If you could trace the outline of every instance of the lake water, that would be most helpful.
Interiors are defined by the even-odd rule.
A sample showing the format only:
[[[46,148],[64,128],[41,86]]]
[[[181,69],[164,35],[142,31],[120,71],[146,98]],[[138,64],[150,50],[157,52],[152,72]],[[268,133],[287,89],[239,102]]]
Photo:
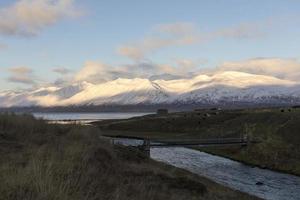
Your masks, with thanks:
[[[153,147],[150,151],[151,158],[158,161],[180,168],[185,169],[191,172],[207,178],[228,187],[268,200],[300,200],[300,177],[288,174],[277,172],[270,170],[253,167],[225,158],[186,148],[180,147],[157,148]],[[128,139],[115,139],[115,143],[121,144],[127,146],[133,146],[140,145],[144,142],[142,140]],[[256,185],[259,181],[262,185]]]
[[[33,115],[37,118],[42,118],[46,120],[55,121],[65,121],[69,120],[74,121],[91,121],[109,119],[125,119],[133,117],[146,115],[152,113],[132,112],[127,113],[123,112],[122,113],[110,112],[103,112],[101,113],[33,113]]]

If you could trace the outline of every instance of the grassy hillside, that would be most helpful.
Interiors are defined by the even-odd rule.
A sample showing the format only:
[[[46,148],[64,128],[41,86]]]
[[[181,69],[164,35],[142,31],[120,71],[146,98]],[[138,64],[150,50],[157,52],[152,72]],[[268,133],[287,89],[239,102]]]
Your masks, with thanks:
[[[182,199],[257,199],[247,195],[225,188],[208,180],[189,173],[151,160],[135,149],[118,146],[113,146],[99,137],[99,132],[96,128],[71,125],[48,125],[44,121],[35,119],[31,116],[27,115],[18,116],[6,114],[0,114],[0,200],[31,200],[35,199],[52,200],[80,200],[85,199],[89,200],[104,199],[114,200],[167,199],[173,200]]]
[[[200,110],[196,112],[180,113],[174,113],[166,115],[152,115],[125,120],[97,122],[97,125],[103,130],[111,130],[105,134],[138,136],[142,137],[159,138],[199,138],[238,137],[246,133],[251,137],[262,142],[245,148],[206,148],[202,150],[225,156],[251,164],[259,166],[283,171],[300,175],[300,109],[293,108],[287,109],[257,109],[216,111],[212,110]]]

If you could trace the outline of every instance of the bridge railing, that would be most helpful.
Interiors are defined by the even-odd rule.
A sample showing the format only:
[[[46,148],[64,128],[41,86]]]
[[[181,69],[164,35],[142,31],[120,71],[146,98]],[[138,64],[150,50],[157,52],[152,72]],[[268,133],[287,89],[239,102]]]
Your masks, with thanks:
[[[244,145],[242,146],[247,145],[251,143],[257,143],[257,141],[250,140],[248,137],[230,138],[220,138],[198,139],[152,139],[138,138],[140,139],[132,138],[120,137],[119,137],[112,138],[113,142],[111,143],[116,144],[122,144],[126,146],[134,146],[149,149],[147,148],[153,147],[174,146],[201,146],[218,145],[216,146],[223,145],[235,145],[233,144],[239,145],[237,144]]]
[[[248,141],[247,139],[243,138],[215,138],[213,139],[177,139],[167,140],[165,139],[151,140],[151,144],[159,143],[163,143],[167,144],[171,143],[176,144],[199,144],[204,143],[202,144],[215,143],[244,143]]]

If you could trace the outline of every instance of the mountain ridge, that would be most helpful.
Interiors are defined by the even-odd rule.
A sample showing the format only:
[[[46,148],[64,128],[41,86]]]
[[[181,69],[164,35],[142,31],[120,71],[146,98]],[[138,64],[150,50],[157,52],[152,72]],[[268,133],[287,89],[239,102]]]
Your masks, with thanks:
[[[235,102],[259,104],[264,103],[287,104],[289,103],[294,104],[300,102],[300,84],[296,82],[285,80],[270,76],[260,75],[234,71],[224,71],[209,75],[207,74],[201,74],[188,79],[162,80],[153,80],[142,78],[136,78],[130,79],[120,78],[107,82],[96,84],[85,82],[75,83],[62,87],[45,87],[30,91],[16,92],[0,92],[0,107],[16,107],[39,106],[49,107],[53,106],[57,106],[112,105],[159,104],[223,104]]]

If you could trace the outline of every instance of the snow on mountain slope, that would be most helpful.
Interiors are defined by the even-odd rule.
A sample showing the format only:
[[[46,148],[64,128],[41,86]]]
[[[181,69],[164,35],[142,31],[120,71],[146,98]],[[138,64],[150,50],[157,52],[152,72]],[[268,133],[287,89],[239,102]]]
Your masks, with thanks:
[[[94,85],[66,100],[61,103],[65,105],[76,104],[92,104],[97,105],[113,103],[116,104],[133,104],[147,102],[151,103],[155,103],[156,101],[160,102],[160,100],[167,96],[156,84],[152,82],[147,79],[141,79],[137,78],[133,79],[122,79],[120,78],[113,81],[110,81],[102,84]]]
[[[26,106],[30,106],[33,104],[29,101],[27,97],[28,97],[26,93],[20,93],[10,92],[0,93],[0,107],[4,107],[21,106],[19,105]]]
[[[238,72],[226,71],[228,72],[221,72],[211,76],[200,75],[191,80],[187,83],[190,87],[190,91],[183,92],[169,100],[170,102],[185,103],[214,103],[230,101],[250,102],[257,103],[262,103],[267,100],[273,99],[294,98],[300,98],[300,89],[298,84],[294,82],[286,80],[282,80],[274,77],[259,75],[255,75],[246,73]]]
[[[4,92],[0,93],[0,107],[21,106],[55,106],[78,105],[85,105],[89,104],[98,105],[106,105],[113,104],[123,105],[142,104],[181,103],[185,104],[196,103],[244,102],[261,103],[266,102],[271,103],[292,102],[290,103],[300,102],[300,85],[299,83],[268,76],[231,71],[220,72],[210,75],[202,74],[189,79],[163,80],[152,80],[138,78],[132,79],[125,79],[121,78],[103,83],[99,84],[93,84],[85,82],[70,85],[63,87],[53,87],[41,88],[33,91],[13,92]]]
[[[171,91],[177,93],[182,93],[202,88],[213,87],[211,86],[220,85],[229,86],[238,88],[242,88],[254,86],[259,85],[274,85],[289,86],[297,84],[291,81],[286,80],[282,80],[274,77],[260,75],[256,75],[240,72],[228,71],[226,72],[222,72],[215,74],[211,76],[205,75],[200,75],[195,77],[191,79],[184,79],[168,81],[161,80],[155,81],[155,82],[168,91]]]
[[[254,104],[257,103],[287,103],[300,102],[300,93],[299,86],[284,87],[280,86],[274,86],[266,85],[250,87],[242,88],[233,87],[221,85],[216,85],[207,87],[181,94],[174,98],[171,102],[186,103],[184,104],[193,103],[199,103],[214,104],[224,102],[249,102]]]
[[[0,93],[0,107],[23,106],[33,106],[37,105],[44,106],[52,106],[59,105],[59,102],[62,100],[70,97],[87,88],[90,84],[85,82],[78,84],[72,84],[68,86],[60,88],[58,87],[44,87],[34,90],[30,91],[16,92],[8,92]]]

